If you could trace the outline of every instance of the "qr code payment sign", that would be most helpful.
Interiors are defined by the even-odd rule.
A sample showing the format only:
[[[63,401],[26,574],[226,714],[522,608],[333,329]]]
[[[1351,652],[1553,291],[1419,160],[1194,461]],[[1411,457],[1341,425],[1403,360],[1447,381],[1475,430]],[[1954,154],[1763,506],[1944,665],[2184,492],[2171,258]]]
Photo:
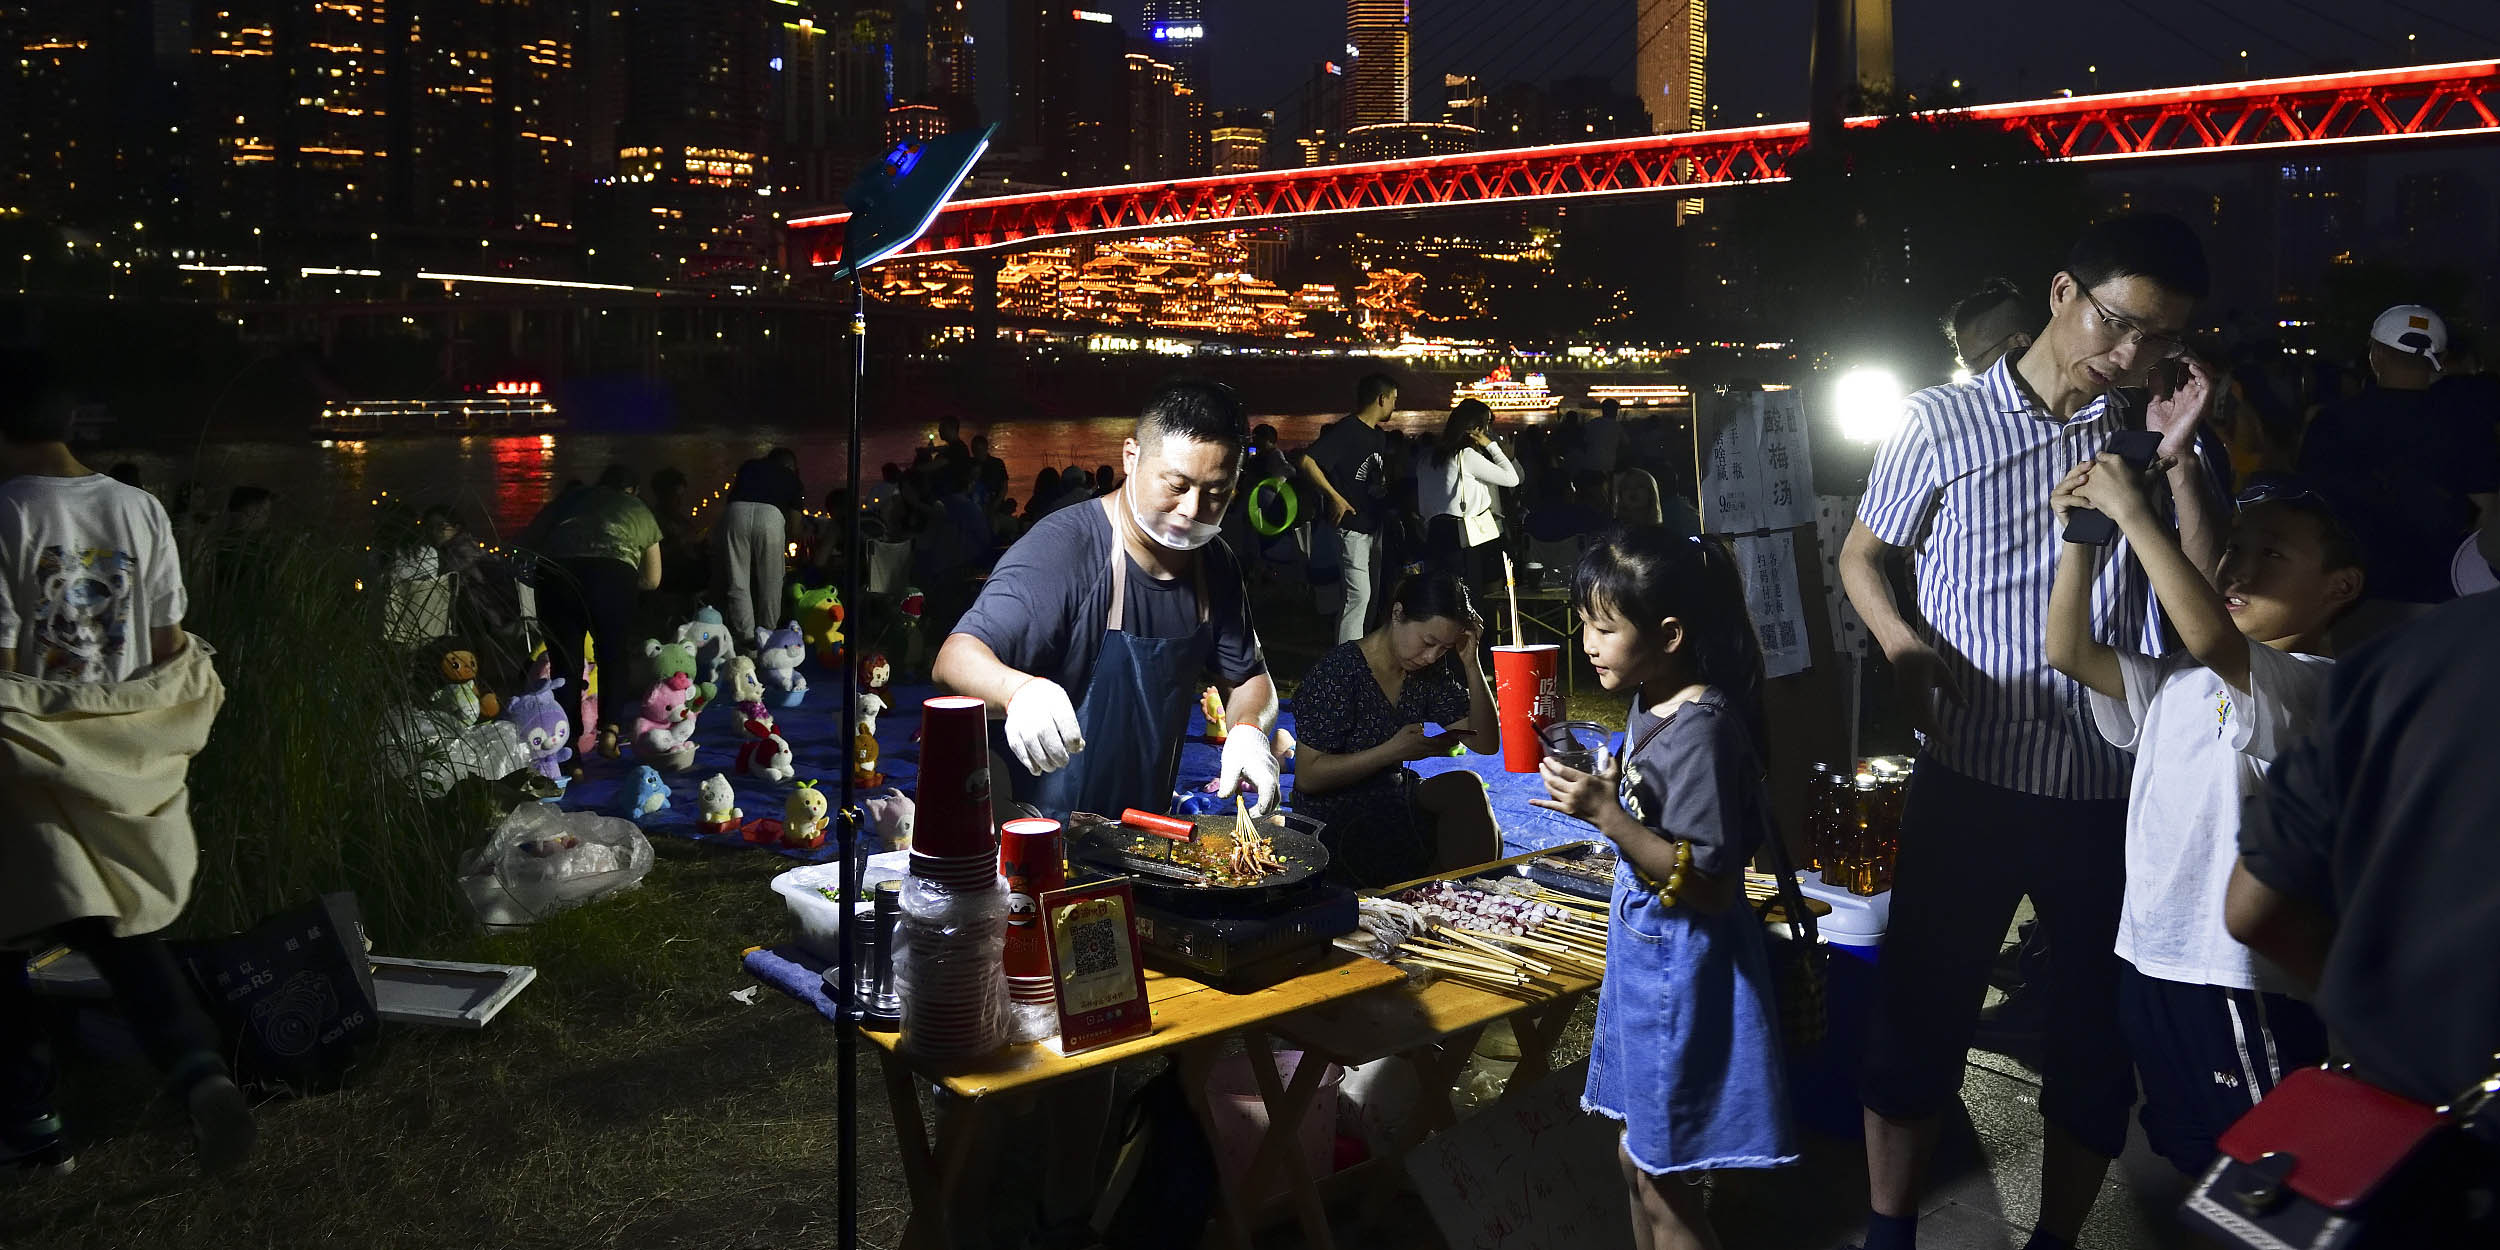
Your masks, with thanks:
[[[1059,959],[1058,965],[1063,1009],[1073,1015],[1123,1003],[1135,995],[1135,974],[1127,910],[1121,898],[1107,896],[1076,903],[1059,910],[1054,927]]]

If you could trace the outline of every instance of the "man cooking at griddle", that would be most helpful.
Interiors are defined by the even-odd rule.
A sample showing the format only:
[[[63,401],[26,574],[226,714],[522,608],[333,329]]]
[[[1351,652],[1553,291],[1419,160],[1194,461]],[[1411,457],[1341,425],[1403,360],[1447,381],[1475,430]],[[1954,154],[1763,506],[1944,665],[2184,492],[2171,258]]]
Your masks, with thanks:
[[[1277,702],[1253,626],[1240,564],[1216,534],[1237,487],[1246,436],[1246,414],[1236,393],[1218,383],[1185,381],[1165,386],[1150,399],[1122,449],[1122,486],[1101,498],[1054,512],[1009,548],[936,656],[933,679],[945,691],[981,698],[1004,719],[1005,785],[1017,800],[1061,820],[1072,810],[1115,816],[1128,807],[1161,814],[1171,807],[1180,744],[1204,676],[1229,689],[1218,792],[1254,789],[1253,814],[1264,815],[1278,805],[1279,773],[1270,742]]]

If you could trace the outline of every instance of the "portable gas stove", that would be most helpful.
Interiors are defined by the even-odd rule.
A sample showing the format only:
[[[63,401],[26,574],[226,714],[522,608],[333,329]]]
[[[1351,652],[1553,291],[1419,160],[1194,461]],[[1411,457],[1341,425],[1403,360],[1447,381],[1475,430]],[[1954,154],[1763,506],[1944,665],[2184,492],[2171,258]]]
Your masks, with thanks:
[[[1235,886],[1195,882],[1128,829],[1108,819],[1081,820],[1082,813],[1070,817],[1070,857],[1094,868],[1128,875],[1133,882],[1140,939],[1148,966],[1187,976],[1228,992],[1246,991],[1284,980],[1328,955],[1332,940],[1359,927],[1355,892],[1322,879],[1328,856],[1318,836],[1323,824],[1299,813],[1284,813],[1261,821],[1288,867],[1254,882]],[[1229,830],[1233,816],[1196,817],[1197,832]]]

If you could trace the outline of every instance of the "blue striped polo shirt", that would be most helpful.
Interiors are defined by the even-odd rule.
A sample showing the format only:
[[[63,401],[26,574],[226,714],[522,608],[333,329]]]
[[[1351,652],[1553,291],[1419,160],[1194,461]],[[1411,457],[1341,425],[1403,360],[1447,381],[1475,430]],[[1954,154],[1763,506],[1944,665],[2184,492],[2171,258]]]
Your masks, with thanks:
[[[2048,496],[2068,470],[2099,453],[2110,432],[2123,427],[2124,409],[2105,394],[2064,422],[2028,399],[2013,377],[2011,354],[1980,376],[1911,395],[1904,426],[1878,453],[1858,516],[1880,540],[1916,552],[1917,632],[1938,650],[1964,702],[1939,709],[1937,733],[1926,738],[1925,757],[1979,781],[2031,794],[2074,799],[2123,799],[2128,793],[2131,759],[2091,729],[2083,689],[2045,661],[2045,627],[2061,542]],[[2094,634],[2110,645],[2156,657],[2165,650],[2146,579],[2121,539],[2104,562],[2094,592]]]

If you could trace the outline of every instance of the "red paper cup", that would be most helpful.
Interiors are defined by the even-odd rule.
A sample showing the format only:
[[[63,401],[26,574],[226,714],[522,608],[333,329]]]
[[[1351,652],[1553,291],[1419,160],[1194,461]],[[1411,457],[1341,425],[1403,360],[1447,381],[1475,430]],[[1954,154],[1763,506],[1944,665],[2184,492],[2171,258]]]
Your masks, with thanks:
[[[992,888],[997,880],[998,864],[988,855],[944,857],[924,855],[914,851],[909,861],[911,876],[944,886],[953,891],[961,892]]]
[[[980,698],[945,696],[925,700],[913,843],[915,850],[933,857],[984,856],[995,862],[997,843],[992,817],[986,706]]]
[[[1516,773],[1537,771],[1544,752],[1537,731],[1563,717],[1564,711],[1558,685],[1561,650],[1557,644],[1492,647],[1496,670],[1496,691],[1505,770]]]
[[[1038,924],[1038,898],[1045,892],[1063,887],[1066,875],[1062,851],[1060,821],[1043,818],[1008,820],[1002,827],[999,871],[1008,881],[1008,910],[1004,949],[1004,968],[1011,980],[1021,977],[1049,978],[1049,956],[1042,925]]]

